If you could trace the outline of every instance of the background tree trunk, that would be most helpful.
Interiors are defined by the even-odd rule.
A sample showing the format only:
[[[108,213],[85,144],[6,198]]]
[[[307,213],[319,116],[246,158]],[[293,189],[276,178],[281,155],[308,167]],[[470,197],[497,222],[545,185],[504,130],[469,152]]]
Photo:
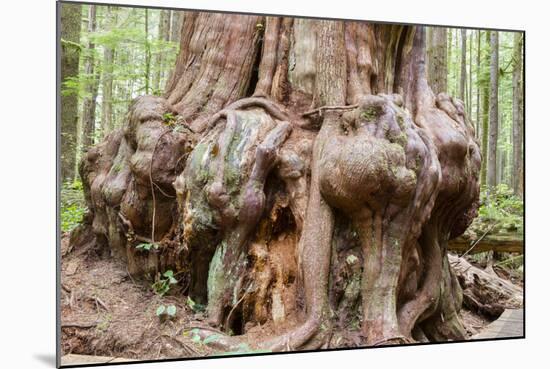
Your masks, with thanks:
[[[181,34],[181,28],[183,17],[183,12],[181,11],[172,10],[171,13],[170,39],[170,41],[177,43],[179,43]]]
[[[113,68],[115,53],[114,47],[106,46],[104,50],[103,60],[102,87],[101,123],[102,127],[102,137],[103,137],[114,129],[113,114]],[[117,22],[117,17],[116,12],[117,8],[108,6],[105,16],[106,27],[111,30]]]
[[[467,33],[466,29],[461,29],[461,61],[460,65],[461,67],[460,78],[459,97],[462,101],[466,102],[466,64],[467,42]]]
[[[63,84],[78,76],[80,52],[80,37],[82,9],[80,5],[74,4],[61,4],[61,63],[60,68],[61,76],[60,78],[62,91],[67,88]],[[78,101],[78,93],[74,91],[69,91],[69,93],[61,93],[61,179],[63,182],[75,179],[75,175],[77,143]]]
[[[491,53],[485,50],[484,65],[480,83],[482,86],[481,90],[482,98],[482,110],[483,114],[482,119],[482,153],[481,182],[482,185],[487,185],[487,174],[488,152],[489,124],[489,112],[490,90],[490,73],[489,73],[491,61]],[[486,31],[485,34],[486,38],[485,46],[490,44],[490,32]]]
[[[430,86],[435,93],[443,92],[447,93],[447,29],[443,27],[430,27],[430,38],[427,51],[428,55],[428,81]]]
[[[522,135],[523,131],[522,120],[522,107],[521,109],[523,93],[522,81],[523,49],[522,34],[516,33],[514,36],[514,43],[513,82],[513,105],[512,109],[513,121],[513,170],[512,183],[515,195],[522,196],[523,190],[521,185],[521,181],[523,176],[522,170],[523,166],[523,157],[522,153],[523,149],[523,139]]]
[[[481,131],[481,116],[480,111],[481,113],[480,99],[481,91],[480,87],[481,67],[481,32],[479,29],[476,34],[477,36],[477,46],[476,69],[476,77],[477,81],[476,86],[476,137],[479,138],[482,136]]]
[[[82,117],[82,133],[81,138],[82,152],[86,152],[90,146],[94,145],[95,125],[96,104],[99,81],[99,75],[96,70],[95,65],[95,59],[94,55],[95,51],[95,46],[94,42],[90,40],[88,43],[87,52],[88,54],[85,63],[84,71],[86,78],[86,95],[83,100]],[[93,34],[96,30],[96,5],[89,5],[88,18],[88,32]]]
[[[164,56],[163,52],[157,52],[155,56],[155,72],[153,76],[152,86],[154,94],[160,94],[161,91],[160,84],[161,81],[164,76],[164,70],[163,66],[164,60]],[[160,13],[160,18],[158,28],[158,40],[161,42],[168,42],[170,37],[170,10],[162,10]]]
[[[487,184],[490,189],[494,188],[497,184],[497,156],[498,140],[499,120],[498,103],[499,91],[498,87],[499,73],[499,67],[498,36],[498,32],[494,31],[490,31],[490,38],[491,55],[490,64],[490,95],[489,118],[489,129],[487,165]]]
[[[144,41],[145,45],[145,72],[144,76],[145,82],[145,94],[149,95],[150,91],[151,65],[151,53],[149,37],[149,12],[147,8],[145,10],[145,20],[144,24],[145,30],[145,37]]]
[[[469,41],[469,52],[468,57],[469,57],[468,80],[468,114],[473,120],[473,83],[472,85],[473,66],[472,62],[473,58],[473,32],[474,31],[470,32]],[[477,125],[477,121],[476,119],[476,123]]]

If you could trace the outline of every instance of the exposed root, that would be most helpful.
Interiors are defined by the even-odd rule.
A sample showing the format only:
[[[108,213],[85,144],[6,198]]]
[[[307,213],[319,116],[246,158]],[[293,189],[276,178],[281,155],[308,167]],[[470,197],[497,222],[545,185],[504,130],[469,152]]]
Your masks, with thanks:
[[[241,99],[229,105],[215,114],[210,118],[205,126],[205,130],[208,131],[213,128],[219,119],[227,117],[229,112],[253,107],[259,107],[264,109],[274,118],[283,121],[288,121],[289,119],[288,115],[283,111],[285,110],[277,105],[279,104],[262,97],[250,97]]]

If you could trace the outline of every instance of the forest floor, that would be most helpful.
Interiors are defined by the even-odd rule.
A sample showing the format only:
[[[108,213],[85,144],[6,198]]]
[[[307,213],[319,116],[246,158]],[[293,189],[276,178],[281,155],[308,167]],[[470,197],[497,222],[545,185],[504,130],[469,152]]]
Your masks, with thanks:
[[[134,280],[128,273],[125,263],[114,258],[99,255],[92,245],[68,251],[68,237],[64,237],[62,241],[61,290],[61,320],[62,334],[61,341],[62,355],[73,354],[111,356],[131,359],[148,360],[208,356],[220,354],[199,340],[193,338],[192,327],[207,327],[205,316],[192,310],[185,298],[175,296],[179,291],[171,291],[173,295],[160,296],[151,289],[150,282]],[[469,337],[479,333],[492,321],[462,308],[460,315]],[[333,337],[342,337],[337,340],[332,339],[329,347],[359,347],[359,330],[334,332]],[[159,305],[175,305],[177,309],[174,319],[161,321],[155,313]],[[258,330],[252,334],[259,337],[273,332]],[[508,277],[500,271],[501,276]]]

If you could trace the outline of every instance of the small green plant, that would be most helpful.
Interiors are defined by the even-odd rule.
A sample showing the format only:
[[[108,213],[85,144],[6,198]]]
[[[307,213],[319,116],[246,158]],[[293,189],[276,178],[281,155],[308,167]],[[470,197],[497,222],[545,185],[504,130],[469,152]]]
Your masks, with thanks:
[[[149,251],[152,249],[157,249],[158,251],[159,245],[155,243],[141,243],[137,245],[136,244],[136,249],[142,251]]]
[[[200,312],[204,311],[206,307],[204,305],[197,303],[188,296],[187,299],[187,305],[195,312]]]
[[[176,118],[173,113],[169,112],[163,114],[163,122],[168,125],[170,126],[174,124],[176,122]]]
[[[158,274],[156,282],[151,285],[153,289],[158,295],[163,296],[170,291],[170,286],[178,282],[174,275],[172,270],[166,270],[162,275]]]
[[[199,334],[199,328],[195,328],[190,331],[186,332],[184,332],[184,336],[188,332],[192,342],[198,345],[206,345],[210,343],[216,342],[218,340],[222,337],[220,334],[215,333],[210,335],[206,337],[202,340]]]
[[[156,316],[162,321],[166,320],[167,319],[171,319],[175,318],[177,310],[176,306],[174,305],[170,305],[166,306],[164,305],[160,305],[156,310]]]
[[[376,108],[374,107],[370,107],[368,108],[360,114],[361,118],[368,120],[366,121],[371,121],[375,119],[378,115],[378,112]]]

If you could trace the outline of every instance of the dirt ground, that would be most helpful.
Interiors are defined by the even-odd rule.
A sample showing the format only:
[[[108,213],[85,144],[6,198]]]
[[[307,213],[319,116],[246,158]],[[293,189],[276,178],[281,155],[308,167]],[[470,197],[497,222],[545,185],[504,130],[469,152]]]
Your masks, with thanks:
[[[206,318],[202,313],[193,311],[185,297],[177,289],[162,297],[155,293],[151,287],[152,281],[136,281],[130,276],[124,263],[111,257],[99,255],[92,245],[74,250],[68,251],[68,240],[65,236],[62,241],[61,300],[62,354],[98,355],[143,360],[193,357],[220,354],[199,340],[193,339],[192,327],[207,327]],[[469,336],[475,335],[491,321],[464,309],[460,313]],[[331,347],[357,346],[359,333],[358,331],[335,332],[331,341]],[[173,305],[177,308],[175,318],[161,321],[155,313],[160,305]],[[256,335],[269,334],[267,326],[254,333]]]

